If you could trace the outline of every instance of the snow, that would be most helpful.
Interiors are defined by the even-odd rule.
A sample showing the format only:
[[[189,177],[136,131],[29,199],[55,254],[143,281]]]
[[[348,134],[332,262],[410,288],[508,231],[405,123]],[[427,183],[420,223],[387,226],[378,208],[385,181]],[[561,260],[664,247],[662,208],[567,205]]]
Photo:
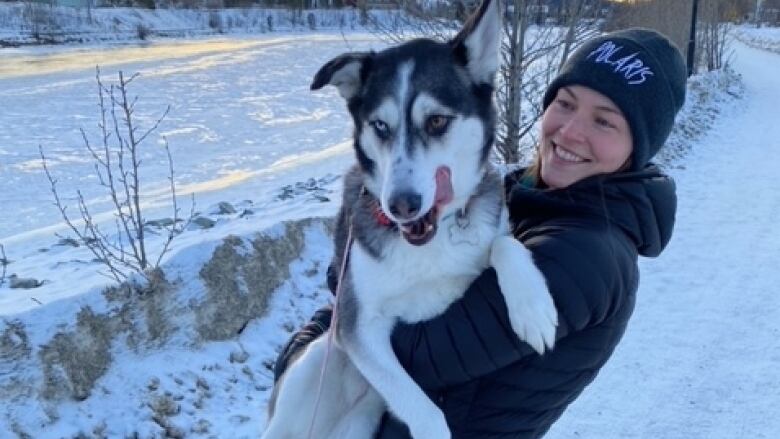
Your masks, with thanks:
[[[734,32],[737,38],[744,43],[754,47],[765,49],[780,53],[780,27],[755,27],[755,25],[742,25],[735,28]]]
[[[0,59],[0,187],[13,189],[0,192],[0,238],[10,261],[8,272],[47,281],[41,288],[19,291],[0,286],[0,327],[23,323],[28,346],[35,351],[59,329],[70,327],[85,306],[97,314],[114,312],[102,290],[109,283],[85,249],[58,245],[54,232],[63,233],[37,160],[37,145],[42,144],[65,193],[84,188],[91,207],[109,218],[107,204],[98,190],[76,128],[95,129],[94,64],[101,64],[105,80],[114,80],[116,70],[142,73],[131,89],[139,96],[139,115],[147,124],[169,104],[173,107],[159,134],[166,134],[172,148],[182,201],[195,192],[197,209],[217,223],[212,229],[190,229],[178,237],[163,266],[184,293],[171,299],[185,304],[206,294],[199,272],[226,236],[237,236],[245,243],[259,232],[281,237],[281,220],[333,215],[338,207],[339,176],[352,161],[350,120],[336,91],[309,92],[308,83],[320,64],[345,51],[384,47],[373,36],[322,32],[310,34],[237,35],[202,38],[195,41],[158,40],[143,44],[145,51],[132,44],[3,49]],[[778,280],[780,200],[772,154],[780,128],[772,119],[780,94],[780,55],[736,44],[734,67],[744,78],[744,99],[733,99],[743,91],[735,85],[723,87],[723,75],[703,75],[694,79],[699,95],[709,95],[709,106],[696,115],[689,99],[669,153],[661,158],[678,183],[679,210],[674,239],[661,258],[641,261],[642,279],[635,313],[624,339],[603,371],[553,428],[547,438],[775,438],[780,427],[774,408],[780,403],[780,307],[775,293]],[[38,389],[8,396],[7,378],[34,384],[42,380],[38,357],[14,362],[3,348],[25,344],[19,334],[0,342],[0,398],[5,409],[0,418],[0,437],[62,438],[78,436],[115,438],[136,433],[142,438],[179,434],[188,437],[256,438],[265,421],[265,408],[272,381],[270,363],[291,332],[328,299],[321,272],[333,252],[327,234],[319,225],[307,229],[303,254],[290,265],[292,276],[273,295],[268,316],[251,321],[238,337],[225,341],[192,344],[186,315],[167,316],[180,332],[163,346],[129,349],[117,339],[111,346],[113,362],[86,400],[38,399]],[[145,160],[149,185],[144,199],[153,220],[170,214],[157,193],[166,184],[167,170],[159,143],[151,143]],[[237,214],[217,214],[221,200],[236,206]]]

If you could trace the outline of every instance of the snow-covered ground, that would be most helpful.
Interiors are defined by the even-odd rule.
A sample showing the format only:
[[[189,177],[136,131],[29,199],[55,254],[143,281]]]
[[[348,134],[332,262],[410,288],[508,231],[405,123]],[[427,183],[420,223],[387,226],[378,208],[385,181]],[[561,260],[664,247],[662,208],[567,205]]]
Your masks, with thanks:
[[[0,188],[0,239],[11,261],[7,272],[46,281],[39,289],[0,289],[0,437],[64,438],[77,437],[207,437],[230,438],[257,437],[265,421],[264,411],[271,383],[270,365],[280,344],[329,296],[323,286],[323,269],[331,252],[326,223],[316,221],[293,227],[280,224],[281,220],[332,215],[337,207],[340,173],[351,163],[350,121],[335,91],[308,92],[310,77],[321,64],[340,52],[383,46],[368,35],[317,34],[304,37],[273,34],[268,37],[203,39],[196,42],[155,42],[148,51],[130,47],[47,48],[0,50]],[[678,181],[680,206],[674,240],[660,259],[642,261],[643,279],[635,315],[621,346],[595,382],[552,429],[549,438],[774,438],[780,430],[775,408],[780,402],[780,304],[774,293],[778,279],[780,200],[772,154],[780,134],[773,117],[780,94],[780,55],[736,45],[735,69],[744,76],[745,93],[724,74],[695,77],[681,123],[662,161]],[[42,144],[64,191],[89,190],[87,198],[97,211],[107,212],[105,199],[91,187],[95,181],[76,128],[93,128],[97,117],[92,64],[100,63],[107,78],[118,69],[142,73],[132,88],[139,96],[139,117],[148,122],[170,102],[173,110],[160,130],[170,141],[182,193],[196,192],[198,211],[217,222],[209,229],[192,228],[178,237],[164,267],[172,289],[129,299],[116,290],[104,295],[101,286],[108,284],[86,250],[58,244],[53,232],[61,231],[37,157],[37,144]],[[285,253],[291,275],[274,287],[263,316],[236,323],[216,310],[201,310],[218,283],[211,267],[251,266],[257,255],[288,238],[301,242],[293,255]],[[166,216],[154,194],[167,178],[160,144],[153,144],[147,155],[150,219]],[[244,271],[234,287],[251,308],[249,293],[258,287]],[[107,363],[78,372],[66,368],[77,361],[67,355],[101,359]],[[237,212],[220,211],[219,201],[229,201]],[[225,320],[219,327],[200,319]],[[38,73],[17,70],[35,65]],[[206,332],[228,330],[230,337]],[[81,66],[73,60],[90,58]]]
[[[753,47],[766,49],[780,54],[780,27],[755,27],[755,25],[746,24],[734,28],[735,35],[740,41]]]

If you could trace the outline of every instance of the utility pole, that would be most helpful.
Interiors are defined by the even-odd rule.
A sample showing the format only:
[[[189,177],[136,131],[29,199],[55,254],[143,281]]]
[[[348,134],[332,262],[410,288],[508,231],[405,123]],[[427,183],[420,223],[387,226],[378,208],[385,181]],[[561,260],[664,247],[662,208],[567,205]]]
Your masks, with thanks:
[[[693,75],[695,67],[695,53],[696,31],[698,0],[693,0],[692,7],[691,21],[690,28],[690,33],[687,52],[687,68],[689,77]]]
[[[756,25],[756,27],[760,27],[761,23],[760,16],[762,1],[763,0],[756,0],[756,6],[754,14],[754,21]]]

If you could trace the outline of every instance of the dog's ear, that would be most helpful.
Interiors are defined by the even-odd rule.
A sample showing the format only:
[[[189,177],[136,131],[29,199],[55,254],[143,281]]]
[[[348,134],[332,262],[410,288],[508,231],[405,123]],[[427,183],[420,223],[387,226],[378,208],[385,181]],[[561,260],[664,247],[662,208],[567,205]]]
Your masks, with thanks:
[[[311,86],[311,90],[317,90],[327,85],[332,85],[336,87],[342,97],[348,100],[356,95],[362,86],[366,68],[372,54],[369,52],[354,52],[343,54],[333,59],[320,68],[320,69],[315,75]]]
[[[457,59],[463,63],[476,83],[492,85],[499,65],[499,55],[502,27],[501,13],[502,9],[500,0],[484,0],[478,10],[468,19],[463,28],[450,43]]]

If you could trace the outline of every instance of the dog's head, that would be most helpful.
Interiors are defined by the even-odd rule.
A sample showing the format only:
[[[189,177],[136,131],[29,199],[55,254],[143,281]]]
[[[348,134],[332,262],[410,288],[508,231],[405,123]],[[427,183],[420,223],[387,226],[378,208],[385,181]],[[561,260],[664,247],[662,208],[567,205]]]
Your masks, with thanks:
[[[379,52],[346,53],[325,64],[315,76],[311,88],[315,90],[327,85],[334,85],[346,101],[355,125],[355,148],[358,161],[364,173],[365,188],[378,198],[386,215],[399,224],[406,241],[421,246],[435,235],[438,218],[464,207],[484,175],[488,155],[494,139],[495,112],[492,101],[494,78],[498,65],[501,26],[499,0],[485,0],[458,35],[447,43],[419,39]]]

